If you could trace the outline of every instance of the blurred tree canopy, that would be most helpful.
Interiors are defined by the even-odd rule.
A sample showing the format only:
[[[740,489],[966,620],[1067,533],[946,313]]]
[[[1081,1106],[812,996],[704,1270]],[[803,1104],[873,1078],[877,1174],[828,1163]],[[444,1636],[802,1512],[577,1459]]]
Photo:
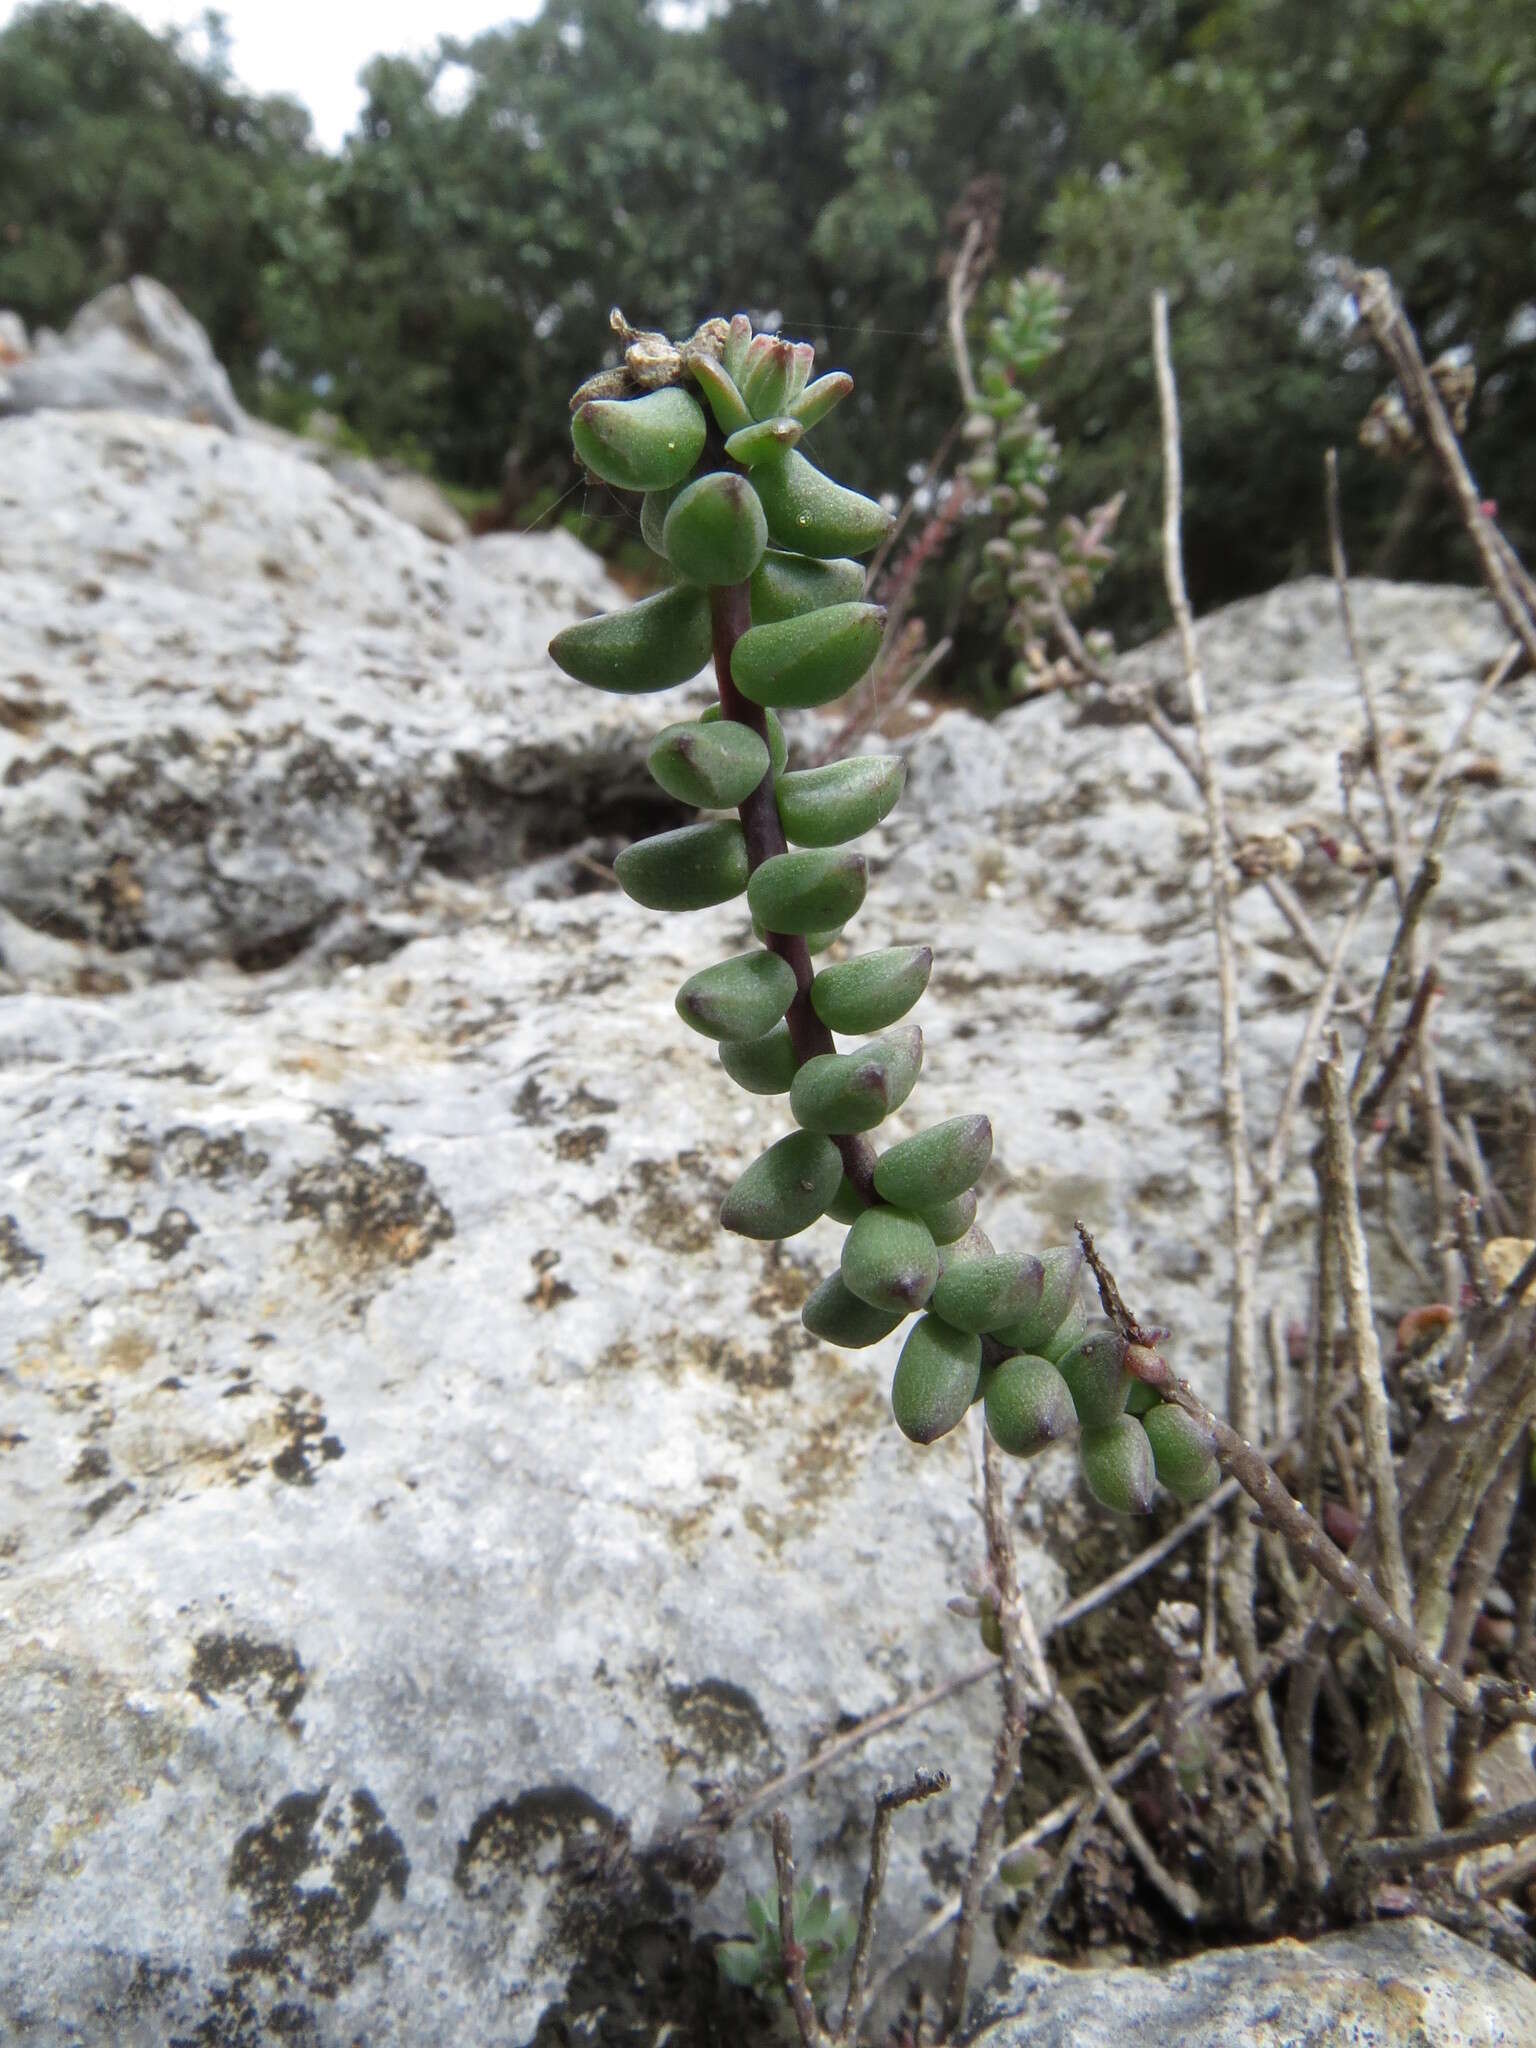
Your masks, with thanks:
[[[320,398],[378,450],[411,450],[453,482],[494,487],[509,448],[524,491],[571,481],[565,398],[608,349],[607,307],[679,334],[714,310],[778,317],[859,379],[858,394],[827,426],[827,462],[864,489],[900,490],[954,422],[959,405],[943,339],[941,270],[957,201],[982,174],[1001,181],[1000,275],[1043,263],[1063,273],[1074,310],[1068,341],[1038,391],[1063,445],[1058,505],[1081,508],[1123,486],[1130,494],[1106,605],[1122,629],[1155,619],[1157,454],[1145,301],[1154,283],[1170,289],[1184,413],[1189,561],[1197,602],[1214,604],[1321,561],[1321,451],[1345,449],[1352,556],[1402,574],[1462,571],[1433,492],[1352,450],[1356,425],[1382,381],[1372,354],[1351,333],[1327,260],[1338,253],[1392,270],[1430,351],[1470,346],[1482,378],[1469,436],[1472,463],[1521,547],[1536,539],[1528,459],[1536,434],[1536,52],[1527,0],[923,0],[725,0],[692,26],[673,26],[656,0],[548,0],[539,17],[416,60],[381,56],[365,70],[365,114],[338,157],[317,151],[301,107],[245,93],[233,78],[216,15],[198,38],[151,34],[111,7],[41,0],[0,32],[0,304],[57,325],[101,285],[139,270],[161,277],[204,322],[246,400],[291,418]]]

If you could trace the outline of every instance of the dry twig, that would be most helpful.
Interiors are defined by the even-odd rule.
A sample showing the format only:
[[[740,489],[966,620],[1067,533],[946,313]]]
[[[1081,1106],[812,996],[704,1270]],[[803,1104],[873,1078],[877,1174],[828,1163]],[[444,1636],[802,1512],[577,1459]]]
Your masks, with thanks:
[[[950,1778],[944,1771],[920,1770],[902,1787],[883,1786],[876,1796],[869,1861],[842,2020],[836,2039],[840,2048],[856,2040],[873,1940],[877,1911],[888,1869],[890,1832],[896,1812],[907,1805],[924,1801],[949,1790]]]
[[[1342,281],[1351,292],[1400,385],[1409,408],[1422,428],[1476,551],[1486,584],[1529,661],[1536,667],[1536,599],[1530,579],[1487,511],[1463,456],[1452,424],[1421,355],[1415,334],[1399,302],[1389,276],[1382,270],[1359,271],[1343,264]]]
[[[1333,1056],[1322,1063],[1327,1167],[1336,1226],[1345,1313],[1355,1365],[1361,1418],[1386,1594],[1408,1626],[1412,1625],[1413,1597],[1402,1533],[1396,1469],[1391,1446],[1387,1401],[1372,1308],[1368,1257],[1354,1173],[1354,1141],[1341,1053],[1336,1042]],[[1400,1661],[1392,1662],[1399,1725],[1407,1759],[1411,1805],[1416,1827],[1427,1831],[1439,1825],[1424,1735],[1422,1699],[1416,1680]]]
[[[776,1876],[780,1946],[784,1977],[784,1985],[803,2048],[832,2048],[816,2014],[805,1979],[805,1953],[796,1940],[794,1909],[794,1871],[790,1819],[782,1807],[772,1815],[771,1830]]]
[[[1181,545],[1182,469],[1177,395],[1171,359],[1166,295],[1159,290],[1152,297],[1153,348],[1160,410],[1164,480],[1163,561],[1168,598],[1179,632],[1209,834],[1210,912],[1216,948],[1220,1011],[1220,1074],[1230,1191],[1233,1269],[1230,1310],[1227,1399],[1233,1427],[1249,1438],[1258,1431],[1254,1298],[1256,1263],[1252,1169],[1241,1066],[1237,963],[1230,911],[1234,887],[1224,798],[1211,747],[1208,706],[1184,576]],[[1255,1615],[1257,1534],[1245,1521],[1233,1529],[1223,1580],[1224,1601],[1244,1675],[1259,1665]],[[1286,1769],[1280,1736],[1267,1694],[1254,1699],[1255,1722],[1267,1774],[1277,1799],[1283,1797]]]

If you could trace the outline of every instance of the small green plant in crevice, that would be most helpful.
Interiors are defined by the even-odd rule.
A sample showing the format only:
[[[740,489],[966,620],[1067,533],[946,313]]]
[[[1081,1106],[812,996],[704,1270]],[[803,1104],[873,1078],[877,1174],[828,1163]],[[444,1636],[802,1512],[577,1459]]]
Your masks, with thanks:
[[[976,493],[972,516],[996,529],[982,547],[982,566],[969,587],[972,600],[1004,608],[1003,636],[1015,659],[1008,678],[1011,694],[1024,695],[1081,678],[1070,653],[1053,662],[1050,650],[1062,638],[1062,623],[1088,607],[1114,557],[1111,542],[1124,500],[1123,492],[1091,510],[1085,520],[1069,514],[1059,522],[1053,546],[1046,538],[1046,515],[1061,456],[1056,436],[1026,392],[1027,384],[1062,347],[1068,313],[1061,279],[1049,272],[1033,271],[1004,283],[985,329],[986,347],[976,370],[974,404],[962,428],[969,452],[961,473]],[[1086,636],[1086,653],[1100,663],[1113,652],[1109,635],[1097,631]]]
[[[745,1911],[751,1935],[720,1943],[715,1952],[720,1973],[730,1982],[770,2001],[785,2001],[785,1970],[779,1927],[777,1898],[771,1894],[748,1894]],[[795,1943],[804,1953],[804,1978],[813,1996],[824,1990],[831,1972],[852,1947],[856,1932],[856,1921],[846,1909],[834,1905],[829,1889],[802,1880],[793,1891]]]
[[[621,888],[646,909],[687,912],[745,897],[758,945],[694,973],[676,997],[682,1021],[716,1045],[723,1070],[747,1092],[785,1098],[794,1127],[748,1167],[723,1200],[723,1227],[756,1240],[785,1239],[827,1214],[848,1226],[839,1265],[806,1300],[801,1320],[818,1339],[853,1349],[875,1345],[915,1315],[895,1368],[891,1408],[906,1437],[924,1446],[952,1431],[978,1400],[997,1445],[1019,1458],[1075,1435],[1084,1478],[1099,1501],[1120,1512],[1148,1512],[1157,1479],[1182,1501],[1198,1501],[1218,1483],[1218,1464],[1197,1424],[1138,1384],[1166,1368],[1115,1327],[1087,1318],[1080,1247],[1000,1255],[976,1223],[975,1185],[992,1156],[992,1126],[984,1114],[959,1115],[877,1151],[869,1135],[909,1099],[923,1065],[923,1032],[906,1019],[927,986],[934,958],[928,945],[901,945],[814,966],[844,932],[866,895],[867,862],[851,843],[891,812],[906,779],[903,760],[862,755],[802,771],[791,768],[778,712],[827,705],[857,683],[880,649],[883,611],[865,601],[861,556],[878,546],[892,522],[879,504],[827,478],[799,445],[853,384],[839,371],[812,379],[813,348],[753,330],[746,316],[709,321],[684,343],[634,331],[615,313],[625,361],[576,393],[571,433],[581,463],[614,488],[642,493],[641,529],[674,580],[632,607],[570,625],[550,643],[553,660],[575,679],[613,692],[654,692],[687,681],[713,656],[720,701],[698,720],[667,726],[650,747],[649,768],[662,789],[706,815],[624,849],[614,865]]]

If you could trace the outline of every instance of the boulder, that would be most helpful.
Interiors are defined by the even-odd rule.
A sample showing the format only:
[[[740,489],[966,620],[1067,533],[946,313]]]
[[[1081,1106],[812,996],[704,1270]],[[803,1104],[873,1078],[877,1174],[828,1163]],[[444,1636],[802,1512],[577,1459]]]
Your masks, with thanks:
[[[260,441],[135,415],[81,413],[0,421],[0,774],[9,828],[0,840],[0,908],[38,933],[88,942],[159,974],[211,957],[271,963],[344,926],[354,951],[396,942],[376,921],[409,914],[409,899],[482,872],[509,872],[540,848],[587,836],[589,815],[672,822],[677,813],[646,776],[640,739],[676,715],[673,696],[628,701],[574,689],[546,659],[547,638],[572,616],[625,603],[593,557],[560,530],[448,551],[344,489],[321,469]]]
[[[1335,2042],[1366,2048],[1519,2048],[1536,2038],[1536,1984],[1512,1967],[1426,1919],[1381,1922],[1305,1944],[1290,1940],[1215,1951],[1165,1969],[1099,1968],[1079,1972],[1032,1961],[1005,1970],[988,2000],[991,2016],[967,2037],[968,2048],[1123,2048],[1131,2040],[1193,2048],[1304,2048]]]
[[[40,340],[7,369],[0,393],[0,415],[51,409],[125,410],[209,424],[239,433],[246,418],[204,329],[167,288],[151,278],[139,277],[109,287],[80,309],[62,335]]]
[[[760,1823],[711,1839],[700,1801],[792,1768],[840,1724],[974,1669],[976,1632],[945,1609],[980,1555],[968,1433],[916,1452],[888,1416],[896,1339],[850,1355],[812,1341],[794,1311],[838,1254],[827,1222],[778,1249],[724,1238],[715,1215],[733,1176],[787,1127],[782,1104],[738,1093],[672,1007],[684,977],[750,942],[741,906],[662,919],[607,887],[604,864],[623,840],[674,821],[643,773],[646,736],[704,699],[701,688],[610,700],[557,677],[542,645],[561,620],[620,596],[563,535],[438,548],[281,451],[172,422],[84,414],[0,425],[0,618],[4,1120],[0,1124],[0,1924],[0,2022],[34,2043],[456,2041],[505,2048],[771,2038],[759,2007],[721,1985],[709,1950],[771,1876]],[[997,1127],[983,1220],[1003,1249],[1060,1242],[1081,1213],[1206,1395],[1221,1398],[1227,1215],[1199,813],[1174,767],[1112,705],[1055,696],[987,724],[952,713],[909,747],[909,794],[875,834],[857,947],[931,941],[925,1073],[888,1135],[982,1108]],[[1300,847],[1289,880],[1323,927],[1358,885],[1325,849],[1341,837],[1336,760],[1360,723],[1329,589],[1307,583],[1221,614],[1203,629],[1218,749],[1241,833]],[[1518,1082],[1536,863],[1531,679],[1496,694],[1480,728],[1432,924],[1447,988],[1436,1028],[1450,1091],[1500,1166],[1498,1105]],[[898,1822],[881,1948],[909,1937],[953,1885],[991,1768],[992,1683],[962,1688],[787,1792],[803,1867],[854,1903],[878,1777],[941,1764],[955,1788]],[[1360,586],[1356,602],[1400,769],[1454,732],[1503,636],[1471,593]],[[1254,1128],[1272,1119],[1316,971],[1255,883],[1237,913]],[[1043,1616],[1114,1546],[1063,1457],[1040,1461],[1026,1513],[1021,1563]],[[1308,1173],[1286,1181],[1260,1309],[1303,1307]],[[1381,889],[1348,967],[1368,987],[1392,917]],[[1178,710],[1178,679],[1162,644],[1121,666]],[[1376,1283],[1390,1313],[1422,1284],[1383,1247]]]

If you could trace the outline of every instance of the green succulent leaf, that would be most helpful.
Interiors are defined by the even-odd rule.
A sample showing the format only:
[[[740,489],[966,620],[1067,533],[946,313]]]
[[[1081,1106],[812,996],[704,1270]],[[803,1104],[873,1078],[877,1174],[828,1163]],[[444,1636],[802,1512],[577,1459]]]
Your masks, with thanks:
[[[642,502],[640,521],[642,538],[653,553],[665,560],[666,552],[663,537],[665,518],[683,485],[679,484],[664,490],[647,492]]]
[[[984,1396],[987,1425],[994,1440],[1006,1453],[1026,1458],[1071,1433],[1079,1426],[1070,1391],[1060,1372],[1046,1360],[1021,1354],[1004,1360],[986,1376]]]
[[[852,1182],[845,1173],[837,1195],[826,1213],[830,1219],[850,1225],[870,1205],[865,1202]]]
[[[754,336],[747,350],[740,381],[742,395],[755,420],[766,421],[778,416],[800,391],[791,389],[796,385],[797,348],[806,346],[791,343],[776,335],[760,334]],[[798,384],[803,388],[803,373]]]
[[[801,1321],[808,1332],[824,1341],[849,1349],[866,1348],[881,1341],[900,1325],[906,1310],[877,1308],[861,1300],[850,1292],[839,1273],[832,1273],[817,1287],[802,1306]]]
[[[733,472],[719,471],[700,477],[683,488],[667,512],[663,530],[664,553],[681,576],[695,583],[727,585],[747,581],[762,559],[767,543],[766,523],[760,501],[749,480]]]
[[[973,1220],[964,1233],[956,1239],[938,1244],[938,1252],[941,1275],[955,1266],[976,1260],[995,1256],[995,1248],[985,1231]]]
[[[684,1021],[701,1034],[718,1041],[747,1042],[759,1040],[784,1018],[798,988],[793,968],[778,955],[759,948],[721,962],[692,976],[677,994],[676,1009]]]
[[[953,1118],[891,1146],[877,1161],[874,1176],[877,1193],[896,1206],[928,1211],[956,1200],[971,1189],[992,1157],[993,1135],[990,1120],[982,1114]]]
[[[1161,1397],[1154,1388],[1144,1381],[1134,1379],[1127,1398],[1125,1412],[1143,1420],[1150,1410],[1161,1405]]]
[[[879,503],[840,485],[824,475],[796,449],[775,460],[762,461],[753,470],[753,480],[764,505],[770,536],[780,547],[821,558],[862,555],[871,551],[886,537],[894,521]],[[814,392],[830,380],[820,379],[792,409],[804,427],[815,423],[806,406]]]
[[[682,911],[711,907],[739,895],[747,885],[749,862],[742,829],[736,821],[714,821],[691,825],[645,839],[621,851],[614,864],[616,876],[624,892],[647,909]]]
[[[750,589],[751,618],[754,625],[768,624],[832,606],[859,600],[864,594],[867,573],[861,563],[847,559],[819,560],[806,556],[769,549],[752,577]]]
[[[907,1099],[921,1069],[923,1047],[921,1030],[915,1026],[903,1026],[848,1053],[816,1055],[798,1070],[790,1091],[791,1112],[802,1127],[829,1135],[844,1135],[872,1129]]]
[[[977,1199],[974,1191],[969,1190],[937,1208],[919,1207],[918,1210],[941,1250],[962,1238],[975,1222],[977,1210]]]
[[[906,763],[898,757],[860,756],[781,776],[775,790],[781,825],[790,844],[823,848],[855,839],[883,819],[899,800],[906,778]]]
[[[755,703],[778,708],[812,708],[840,697],[866,672],[879,650],[886,613],[882,607],[849,602],[748,629],[737,642],[731,657],[731,677],[742,694]]]
[[[636,398],[587,400],[573,416],[571,432],[576,453],[586,468],[618,489],[650,492],[679,483],[693,468],[705,445],[706,431],[704,415],[696,400],[679,386],[668,386]]]
[[[722,434],[733,435],[750,424],[751,415],[730,371],[723,362],[700,354],[689,362],[689,371],[703,392]]]
[[[1079,1457],[1083,1475],[1096,1500],[1114,1513],[1145,1514],[1151,1510],[1155,1493],[1155,1468],[1151,1444],[1141,1422],[1123,1413],[1107,1425],[1083,1428],[1079,1441]]]
[[[762,1957],[756,1942],[736,1940],[718,1943],[714,1952],[717,1967],[727,1982],[745,1989],[755,1988],[763,1974]]]
[[[1106,1325],[1091,1330],[1058,1360],[1059,1369],[1070,1390],[1079,1421],[1086,1427],[1106,1426],[1124,1412],[1133,1377],[1124,1368],[1126,1341],[1118,1331]]]
[[[883,949],[823,968],[813,979],[809,999],[816,1014],[831,1031],[852,1035],[884,1029],[906,1014],[926,990],[934,956],[927,945]]]
[[[843,928],[839,925],[809,932],[798,936],[803,936],[808,950],[813,956],[826,950],[841,937]],[[754,936],[762,943],[767,943],[770,935],[767,927],[758,918],[752,920]]]
[[[762,1095],[788,1094],[798,1066],[798,1059],[787,1024],[781,1022],[763,1036],[743,1042],[721,1044],[719,1055],[721,1064],[732,1080],[747,1092]]]
[[[739,383],[745,371],[747,352],[752,339],[752,328],[750,319],[746,314],[738,313],[730,320],[727,339],[721,354],[722,365],[731,378]]]
[[[751,912],[769,932],[804,935],[839,927],[860,909],[867,886],[867,865],[860,854],[839,850],[815,850],[771,856],[752,873],[747,889]]]
[[[1221,1474],[1210,1438],[1193,1417],[1172,1403],[1156,1403],[1139,1418],[1151,1445],[1157,1478],[1182,1504],[1193,1505],[1206,1498],[1219,1485]]]
[[[850,1227],[842,1250],[840,1274],[850,1292],[872,1306],[905,1313],[923,1307],[938,1277],[938,1251],[924,1222],[916,1215],[884,1206],[864,1211]]]
[[[900,1430],[914,1443],[929,1444],[949,1432],[963,1419],[973,1399],[980,1378],[982,1349],[979,1337],[954,1328],[934,1314],[926,1314],[914,1326],[904,1343],[894,1374],[891,1397],[893,1413]]]
[[[549,644],[549,654],[559,668],[577,680],[602,689],[623,694],[645,694],[668,688],[694,676],[711,659],[712,639],[708,595],[703,589],[685,585],[665,590],[626,609],[579,621],[556,634]]]
[[[1039,1256],[1039,1288],[1028,1304],[1020,1308],[1017,1318],[995,1333],[1008,1349],[1057,1360],[1058,1350],[1052,1339],[1076,1306],[1085,1259],[1080,1245],[1048,1249]],[[1073,1331],[1073,1342],[1080,1332]]]
[[[1037,1353],[1058,1364],[1088,1332],[1092,1318],[1081,1299],[1073,1299],[1061,1321],[1050,1335],[1041,1339],[1034,1347]],[[1030,1318],[1011,1328],[1015,1329],[1029,1327]],[[1012,1345],[1011,1348],[1028,1349],[1023,1345]],[[1001,1333],[1005,1342],[1010,1341],[1006,1333]]]
[[[777,777],[785,771],[788,755],[787,742],[780,720],[772,709],[764,711],[771,772]],[[721,706],[717,702],[700,713],[699,723],[705,725],[721,722],[740,723],[740,721],[725,721]]]
[[[948,1262],[934,1293],[934,1309],[957,1327],[978,1333],[996,1331],[1014,1319],[1037,1290],[1039,1261],[1030,1255],[993,1254]]]
[[[653,741],[648,754],[648,768],[660,787],[678,800],[705,809],[734,809],[751,794],[770,770],[769,746],[751,728],[734,721],[678,723],[667,727]]]
[[[786,415],[758,421],[730,435],[726,442],[726,456],[749,469],[759,462],[785,454],[797,446],[805,430],[800,422]]]
[[[738,1179],[723,1202],[719,1218],[725,1229],[754,1239],[769,1240],[793,1236],[819,1218],[834,1197],[842,1177],[842,1159],[829,1139],[801,1130],[777,1142],[755,1160]]]
[[[853,378],[845,372],[831,372],[808,384],[801,395],[791,402],[792,413],[808,432],[853,390]]]

